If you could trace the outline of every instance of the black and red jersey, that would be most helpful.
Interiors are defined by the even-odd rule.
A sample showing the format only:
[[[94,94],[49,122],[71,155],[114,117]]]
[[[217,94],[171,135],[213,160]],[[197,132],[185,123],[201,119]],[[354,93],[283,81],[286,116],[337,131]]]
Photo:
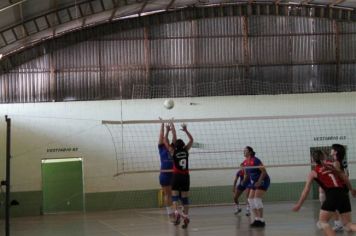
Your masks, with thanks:
[[[322,165],[317,165],[314,170],[317,174],[316,180],[322,189],[326,190],[334,188],[343,188],[345,187],[345,183],[344,182],[340,177],[336,176],[333,172]]]
[[[179,150],[175,150],[173,156],[173,163],[174,161],[173,169],[173,173],[184,174],[189,174],[189,166],[188,159],[189,155],[188,151],[183,148],[184,149]]]

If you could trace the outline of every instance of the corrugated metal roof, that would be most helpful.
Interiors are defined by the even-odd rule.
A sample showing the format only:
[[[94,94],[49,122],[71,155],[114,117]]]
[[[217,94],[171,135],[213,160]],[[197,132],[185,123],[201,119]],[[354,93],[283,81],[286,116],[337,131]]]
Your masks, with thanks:
[[[171,23],[136,26],[137,28],[100,35],[93,38],[85,38],[87,34],[81,31],[74,34],[82,40],[68,46],[64,39],[57,42],[67,46],[50,51],[51,46],[44,45],[41,49],[49,51],[42,56],[12,69],[10,73],[0,75],[0,102],[31,102],[52,101],[147,98],[168,97],[233,95],[356,91],[356,72],[356,23],[344,22],[321,18],[286,16],[242,16],[231,16],[190,19]],[[114,29],[121,22],[117,22],[113,25]],[[36,56],[35,50],[30,51]]]
[[[261,4],[284,5],[289,4],[293,5],[308,6],[318,5],[337,9],[342,8],[346,8],[353,12],[356,7],[356,1],[352,0],[247,0],[147,0],[44,0],[2,0],[0,4],[0,54],[6,55],[24,46],[31,46],[33,43],[57,36],[75,29],[77,30],[89,26],[127,17],[137,17],[164,11],[178,9],[186,7],[205,7],[213,5],[242,4]]]

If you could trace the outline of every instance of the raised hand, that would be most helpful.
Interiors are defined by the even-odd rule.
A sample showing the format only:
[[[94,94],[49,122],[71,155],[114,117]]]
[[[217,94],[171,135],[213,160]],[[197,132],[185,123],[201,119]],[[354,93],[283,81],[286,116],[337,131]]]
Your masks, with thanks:
[[[183,131],[187,131],[187,126],[184,122],[181,126]]]
[[[171,130],[171,128],[170,124],[166,124],[166,130],[169,131]]]

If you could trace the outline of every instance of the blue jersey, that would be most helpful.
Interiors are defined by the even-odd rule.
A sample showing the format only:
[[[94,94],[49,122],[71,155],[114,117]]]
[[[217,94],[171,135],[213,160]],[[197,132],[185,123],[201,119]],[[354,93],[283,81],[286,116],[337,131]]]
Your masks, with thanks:
[[[173,168],[173,160],[170,155],[169,151],[167,149],[164,145],[165,144],[159,144],[158,147],[160,157],[161,169],[162,170],[168,170]]]
[[[251,180],[255,182],[256,180],[257,182],[262,172],[261,171],[259,168],[253,168],[249,169],[246,169],[246,172]],[[247,166],[261,166],[263,165],[261,161],[257,157],[253,157],[247,161]]]

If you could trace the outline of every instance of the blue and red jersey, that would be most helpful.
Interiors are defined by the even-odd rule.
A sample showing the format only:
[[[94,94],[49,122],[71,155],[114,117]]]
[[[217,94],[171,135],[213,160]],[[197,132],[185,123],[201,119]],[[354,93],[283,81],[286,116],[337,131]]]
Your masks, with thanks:
[[[259,179],[262,172],[259,168],[247,168],[246,171],[246,172],[252,181],[256,182]],[[246,167],[253,167],[263,166],[263,164],[259,158],[255,157],[251,157],[250,159],[246,160]]]

